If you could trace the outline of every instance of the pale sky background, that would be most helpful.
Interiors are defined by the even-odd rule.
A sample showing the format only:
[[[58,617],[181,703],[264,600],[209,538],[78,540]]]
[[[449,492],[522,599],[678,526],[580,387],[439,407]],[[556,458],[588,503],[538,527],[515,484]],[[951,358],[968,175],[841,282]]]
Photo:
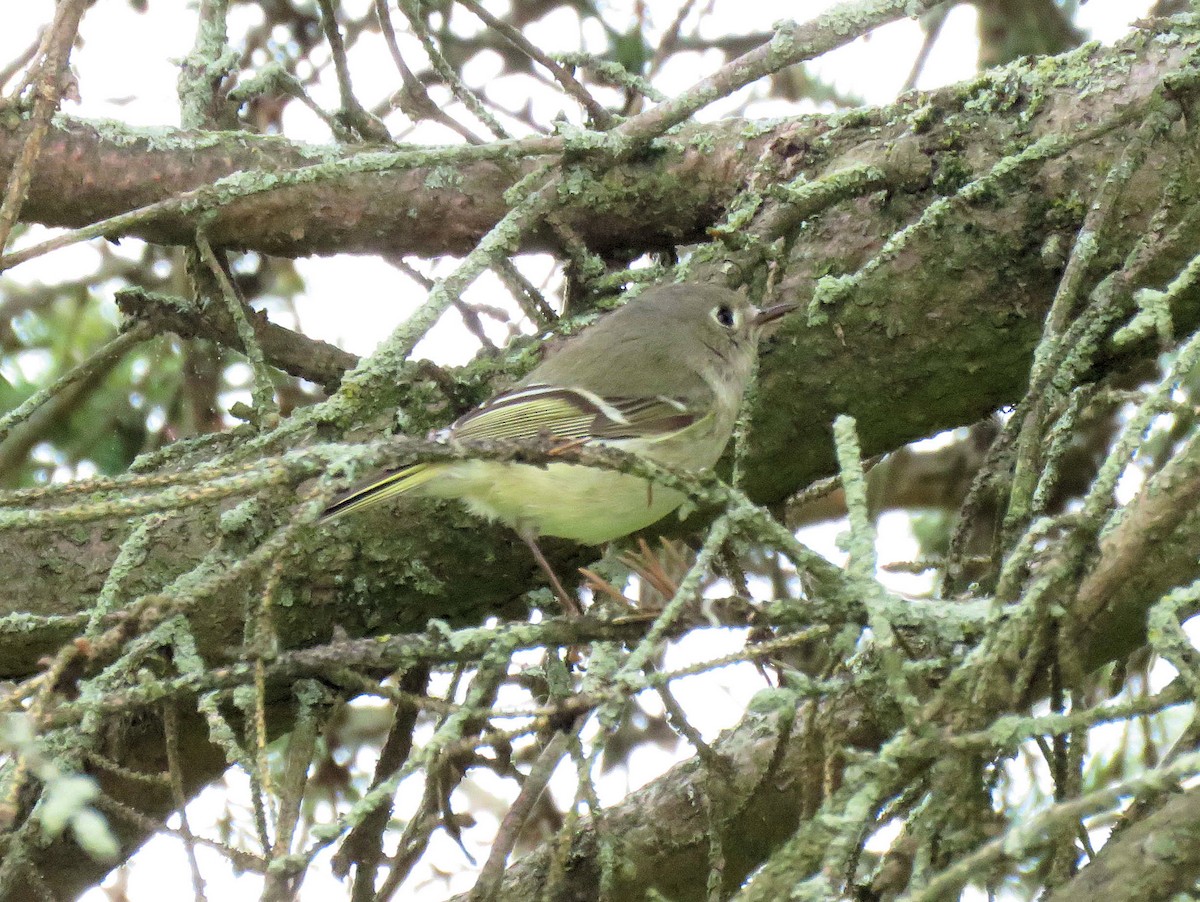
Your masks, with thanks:
[[[114,119],[149,128],[178,125],[176,61],[190,50],[196,18],[191,4],[150,0],[148,13],[136,14],[125,0],[100,0],[83,19],[83,45],[71,56],[83,93],[80,102],[63,105],[71,116]],[[411,282],[387,264],[370,257],[343,255],[297,261],[307,287],[296,303],[303,331],[366,355],[423,299]],[[814,72],[872,105],[892,100],[906,75],[923,37],[918,26],[909,21],[892,24],[816,62]],[[748,664],[678,681],[672,688],[706,740],[737,721],[750,697],[764,684]],[[178,840],[154,839],[134,858],[128,893],[135,902],[192,897],[187,865]],[[918,88],[931,88],[968,78],[975,72],[975,13],[962,6],[950,15],[923,71]],[[438,831],[421,875],[410,881],[406,899],[436,899],[470,888],[475,874],[454,842]],[[738,33],[766,30],[783,12],[816,14],[831,2],[782,4],[775,0],[715,0],[707,28],[713,32]],[[367,106],[395,87],[395,72],[380,38],[369,36],[351,54],[351,70],[358,96]],[[0,38],[0,63],[12,58],[32,41],[38,25],[51,20],[53,0],[27,0],[6,4]],[[1112,42],[1149,8],[1150,0],[1092,0],[1084,5],[1078,22],[1097,40]],[[685,743],[675,752],[652,748],[640,751],[631,773],[620,769],[598,780],[603,803],[611,803],[692,752]],[[198,849],[209,898],[235,902],[258,898],[260,883],[253,875],[235,876],[219,854]],[[77,246],[28,263],[9,274],[16,279],[53,281],[94,268],[95,251]],[[739,648],[743,634],[710,632],[678,643],[668,654],[666,669],[718,657]],[[473,342],[452,313],[419,351],[443,364],[463,363],[475,352]],[[669,95],[684,89],[723,61],[716,53],[690,55],[667,67],[655,84]],[[565,10],[541,21],[525,32],[543,50],[577,50],[578,28]],[[881,562],[911,559],[917,550],[904,514],[886,514],[879,523]],[[487,78],[492,95],[514,109],[524,103],[524,81],[494,77],[499,67],[485,57],[467,72],[468,83]],[[305,900],[342,899],[349,889],[329,874],[327,856],[311,869],[300,897]],[[328,142],[326,126],[299,104],[290,105],[284,132],[294,139]],[[192,828],[202,830],[221,812],[217,791],[209,790],[189,808]],[[468,848],[481,863],[497,821],[482,813],[477,826],[464,832]],[[805,531],[801,538],[831,559],[840,562],[836,525]],[[620,28],[631,20],[632,0],[600,2],[607,21]],[[521,264],[535,283],[553,285],[551,260],[527,257]],[[929,588],[923,577],[882,575],[895,590],[919,594]],[[748,109],[752,117],[796,112],[795,105],[759,100]],[[564,767],[552,786],[561,802],[572,798],[575,777]],[[756,90],[753,86],[733,100],[712,105],[700,117],[719,118]],[[327,109],[337,108],[336,89],[329,78],[312,96]],[[511,798],[512,785],[485,775],[475,781],[480,788]],[[238,7],[230,19],[234,35],[249,25],[256,11]],[[226,780],[236,797],[248,803],[245,776],[231,772]],[[467,297],[495,297],[496,284],[481,278]],[[653,0],[662,25],[673,19],[678,4]],[[446,141],[445,131],[434,127],[403,138]],[[423,59],[417,42],[400,39],[409,60]],[[357,16],[369,0],[343,0],[342,7]],[[600,49],[601,35],[584,33],[591,50]],[[449,260],[426,272],[443,276],[454,264]],[[22,243],[43,239],[48,231],[34,228]],[[88,902],[101,902],[106,896],[97,889],[82,897]],[[460,809],[468,808],[467,788],[455,800]],[[411,800],[416,789],[407,785],[399,797]],[[502,14],[506,4],[491,2],[487,7]],[[436,876],[428,864],[454,877]],[[644,706],[653,711],[658,699],[650,698]],[[358,762],[369,773],[374,761]]]

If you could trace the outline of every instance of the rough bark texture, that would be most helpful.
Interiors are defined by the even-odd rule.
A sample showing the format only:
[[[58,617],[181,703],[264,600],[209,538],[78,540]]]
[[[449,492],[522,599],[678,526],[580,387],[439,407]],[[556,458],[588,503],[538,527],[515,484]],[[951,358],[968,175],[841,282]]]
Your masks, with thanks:
[[[1047,897],[1047,902],[1071,902],[1075,900],[1103,899],[1107,902],[1139,902],[1151,899],[1169,899],[1192,889],[1200,875],[1200,844],[1196,840],[1200,824],[1200,791],[1194,788],[1171,795],[1156,812],[1116,834],[1077,876]]]
[[[219,209],[205,227],[212,243],[286,256],[334,252],[437,254],[466,252],[508,210],[502,195],[517,179],[548,159],[535,151],[563,152],[560,139],[534,139],[476,149],[343,151],[244,133],[139,130],[63,117],[55,119],[22,212],[25,221],[76,228],[231,179],[151,216],[129,232],[159,244],[188,244],[207,209]],[[763,150],[795,159],[796,167],[820,174],[851,164],[870,164],[901,175],[891,187],[913,197],[913,210],[1032,138],[1092,123],[1118,107],[1144,103],[1151,89],[1191,50],[1187,42],[1155,42],[1147,32],[1120,47],[1066,54],[1058,65],[1018,63],[962,88],[908,95],[893,107],[836,117],[810,116],[767,122],[733,119],[702,125],[688,125],[657,141],[642,159],[613,169],[599,181],[570,180],[563,186],[563,218],[592,248],[645,250],[699,239],[760,163]],[[1012,202],[1021,216],[1039,193],[1043,211],[1077,201],[1103,172],[1119,139],[1074,152],[1071,165],[1049,168],[1038,185],[1022,183],[978,212],[977,230],[999,229],[998,240],[1013,234]],[[833,261],[870,253],[911,211],[883,205],[885,215],[852,236],[831,231],[839,240]],[[1035,250],[1050,233],[1070,230],[1081,210],[1064,209],[1025,236]],[[17,149],[17,128],[0,120],[0,168],[10,167]],[[523,250],[556,249],[546,229],[528,235]],[[825,255],[825,243],[805,238],[811,253]]]
[[[497,162],[494,147],[479,153],[449,149],[434,163],[435,153],[421,148],[410,151],[383,148],[355,153],[295,143],[279,137],[162,129],[147,133],[61,118],[49,134],[23,215],[31,222],[75,228],[201,189],[237,172],[240,176],[194,198],[199,202],[163,210],[127,233],[161,244],[189,244],[205,206],[221,207],[208,229],[212,243],[286,257],[322,253],[463,254],[508,211],[502,193],[548,158],[522,154],[520,143],[512,145]],[[742,184],[756,155],[773,138],[769,128],[745,140],[746,121],[730,120],[659,141],[644,161],[621,167],[565,205],[566,220],[595,250],[665,248],[687,240],[697,240]],[[0,169],[10,167],[19,148],[15,130],[0,129]],[[547,230],[534,230],[525,250],[547,250],[555,247]],[[547,140],[533,143],[561,152],[562,142]],[[296,183],[280,187],[279,178],[294,175]],[[722,148],[717,154],[704,152],[702,147]],[[494,158],[469,160],[488,152]]]
[[[717,831],[725,859],[723,882],[725,894],[733,891],[762,860],[761,856],[791,836],[802,816],[807,787],[822,780],[822,762],[802,736],[788,728],[793,712],[775,712],[768,710],[752,713],[735,729],[725,733],[713,748],[723,761],[723,773],[711,774],[697,758],[683,763],[605,812],[603,830],[616,847],[611,902],[641,902],[650,888],[677,902],[706,899],[711,833]],[[595,824],[588,819],[576,835],[558,891],[551,897],[557,902],[580,902],[597,899],[601,878]],[[510,867],[499,900],[542,898],[555,849],[549,843]]]

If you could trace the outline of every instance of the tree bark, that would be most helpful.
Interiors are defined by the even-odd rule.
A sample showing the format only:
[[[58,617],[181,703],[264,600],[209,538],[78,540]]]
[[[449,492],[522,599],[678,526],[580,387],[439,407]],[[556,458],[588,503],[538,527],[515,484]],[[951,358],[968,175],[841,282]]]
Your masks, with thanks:
[[[1084,899],[1104,899],[1113,902],[1136,902],[1149,899],[1169,899],[1192,888],[1200,875],[1200,844],[1195,840],[1200,826],[1200,791],[1193,788],[1169,795],[1158,810],[1112,837],[1090,862],[1074,878],[1047,897],[1047,902],[1066,902]]]
[[[47,137],[22,215],[25,221],[74,229],[153,204],[167,205],[123,233],[161,244],[189,245],[202,218],[212,244],[284,256],[330,253],[461,254],[471,249],[508,209],[503,192],[537,166],[566,156],[586,162],[586,150],[573,151],[564,138],[536,138],[472,148],[374,148],[354,153],[262,135],[157,128],[152,131],[59,116]],[[830,118],[816,115],[765,122],[737,119],[685,126],[657,140],[643,158],[613,168],[595,180],[584,178],[564,189],[562,217],[595,251],[643,251],[698,241],[759,166],[764,149],[814,176],[854,163],[877,166],[894,176],[890,190],[913,195],[918,209],[1027,139],[1092,123],[1127,104],[1139,108],[1162,78],[1178,68],[1191,50],[1188,41],[1157,42],[1148,28],[1116,47],[1071,52],[1049,67],[1023,60],[964,85],[928,94],[910,93],[890,107]],[[1076,150],[1070,169],[1048,167],[1046,206],[1075,202],[1070,189],[1090,186],[1121,144],[1109,141]],[[18,150],[19,123],[0,119],[0,169],[10,167]],[[1032,245],[1077,223],[1079,211],[1068,209],[1027,236]],[[526,236],[521,251],[557,250],[550,231],[536,228]],[[878,241],[875,230],[841,235],[851,249],[869,253]],[[1011,222],[980,222],[1009,235]],[[886,217],[876,224],[890,232],[898,221]]]

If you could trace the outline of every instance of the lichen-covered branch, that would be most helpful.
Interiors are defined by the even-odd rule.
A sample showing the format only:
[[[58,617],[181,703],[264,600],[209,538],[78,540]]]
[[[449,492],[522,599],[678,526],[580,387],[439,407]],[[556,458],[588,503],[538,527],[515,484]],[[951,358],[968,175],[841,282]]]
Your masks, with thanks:
[[[48,133],[22,214],[30,221],[76,229],[121,216],[95,231],[104,235],[133,234],[158,243],[189,244],[201,214],[213,214],[207,232],[213,244],[290,256],[338,251],[423,254],[464,253],[505,214],[504,190],[548,159],[587,152],[568,137],[538,137],[460,147],[344,151],[241,133],[229,138],[156,130],[152,135],[110,124],[99,125],[62,118]],[[1123,47],[1081,50],[1067,55],[1054,69],[1019,62],[964,89],[911,99],[861,119],[809,117],[770,125],[738,120],[687,126],[671,136],[657,138],[651,152],[623,163],[599,179],[563,187],[570,196],[559,215],[593,249],[664,247],[699,238],[741,186],[766,148],[810,174],[839,169],[838,160],[903,174],[905,192],[935,193],[988,163],[1011,136],[1101,119],[1107,111],[1144,101],[1155,84],[1186,56],[1187,45],[1153,42],[1145,32]],[[522,239],[521,250],[553,248],[553,233],[538,228]],[[0,166],[10,165],[17,151],[16,133],[0,130]],[[1081,152],[1080,170],[1095,171],[1086,161],[1114,151],[1102,143]],[[1071,190],[1061,175],[1045,183],[1051,203]],[[1049,237],[1048,221],[1027,238],[1034,244]],[[997,108],[1008,110],[1009,118],[995,118]]]

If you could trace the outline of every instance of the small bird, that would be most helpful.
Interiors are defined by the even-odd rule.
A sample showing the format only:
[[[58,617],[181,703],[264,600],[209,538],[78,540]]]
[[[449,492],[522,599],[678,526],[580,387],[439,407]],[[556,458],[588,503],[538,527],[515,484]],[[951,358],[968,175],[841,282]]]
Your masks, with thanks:
[[[763,328],[795,307],[789,303],[758,310],[740,293],[714,285],[681,283],[654,287],[584,330],[513,386],[457,420],[444,433],[451,440],[498,440],[547,439],[568,444],[600,444],[631,452],[663,465],[694,471],[714,467],[731,437]],[[491,460],[457,460],[415,464],[381,474],[341,496],[324,511],[324,521],[406,494],[461,500],[474,513],[512,526],[543,564],[535,537],[552,536],[597,546],[646,527],[682,505],[684,494],[633,475],[566,462],[537,465]]]

